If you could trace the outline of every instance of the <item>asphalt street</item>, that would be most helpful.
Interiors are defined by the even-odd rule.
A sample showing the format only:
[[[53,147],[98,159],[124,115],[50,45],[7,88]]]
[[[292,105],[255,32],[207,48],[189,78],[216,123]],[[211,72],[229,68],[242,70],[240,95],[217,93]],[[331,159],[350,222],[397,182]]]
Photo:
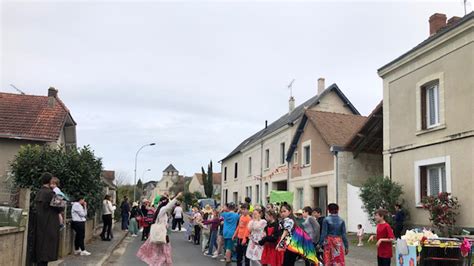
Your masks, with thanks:
[[[225,263],[220,261],[221,257],[214,259],[204,256],[201,252],[201,247],[194,245],[186,240],[185,240],[185,232],[171,232],[170,239],[172,245],[173,261],[173,265],[180,266],[202,266],[225,265]],[[124,240],[121,245],[119,245],[111,256],[104,265],[110,266],[113,265],[146,265],[135,256],[139,248],[143,243],[140,236],[138,237],[132,237],[129,235]],[[355,266],[369,266],[376,265],[376,257],[373,252],[363,248],[355,247],[351,249],[351,253],[346,259],[346,265]],[[305,265],[301,260],[295,264],[299,266]]]

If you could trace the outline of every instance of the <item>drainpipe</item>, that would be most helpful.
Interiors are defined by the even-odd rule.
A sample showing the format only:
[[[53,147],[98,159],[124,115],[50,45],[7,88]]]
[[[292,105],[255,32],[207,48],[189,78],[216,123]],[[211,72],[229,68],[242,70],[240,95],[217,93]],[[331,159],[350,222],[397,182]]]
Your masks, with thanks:
[[[336,162],[335,170],[335,174],[336,192],[336,204],[340,204],[338,203],[339,199],[339,160],[338,153],[341,151],[343,151],[343,148],[338,146],[331,146],[330,151],[334,154]]]
[[[389,176],[391,182],[392,180],[392,154],[389,154],[389,169],[390,167],[389,172]]]

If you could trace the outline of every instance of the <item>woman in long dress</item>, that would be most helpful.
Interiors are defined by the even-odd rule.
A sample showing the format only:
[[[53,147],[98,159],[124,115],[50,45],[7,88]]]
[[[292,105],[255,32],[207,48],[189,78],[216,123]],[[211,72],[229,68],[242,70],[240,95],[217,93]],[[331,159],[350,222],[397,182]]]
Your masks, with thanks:
[[[149,237],[146,241],[140,248],[137,253],[137,257],[149,265],[156,266],[172,266],[172,250],[168,235],[168,231],[167,229],[166,243],[162,244],[156,244],[151,242]],[[168,216],[171,212],[173,208],[176,204],[177,200],[183,193],[179,193],[174,199],[170,201],[165,197],[159,204],[157,210],[157,223],[165,224],[168,229]]]
[[[250,260],[252,265],[261,265],[260,262],[262,256],[263,248],[259,243],[265,235],[264,230],[267,224],[266,220],[262,219],[262,209],[257,207],[253,210],[252,219],[249,223],[248,226],[250,232],[249,241],[246,253],[246,257]]]

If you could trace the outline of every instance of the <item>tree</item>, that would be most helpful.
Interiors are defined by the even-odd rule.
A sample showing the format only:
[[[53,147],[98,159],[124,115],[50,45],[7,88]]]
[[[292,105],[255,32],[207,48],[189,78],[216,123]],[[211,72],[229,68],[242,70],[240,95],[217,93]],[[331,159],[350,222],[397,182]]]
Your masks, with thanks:
[[[175,195],[179,193],[180,192],[185,192],[183,191],[185,188],[185,180],[184,176],[178,176],[177,181],[173,183],[169,189],[169,192],[173,195]]]
[[[452,197],[451,193],[442,192],[435,196],[430,196],[424,197],[422,201],[424,209],[428,211],[430,216],[430,220],[435,228],[439,230],[441,236],[451,237],[455,229],[456,217],[459,213],[460,204],[459,203],[457,197]]]
[[[403,200],[400,200],[400,198],[403,193],[401,185],[387,178],[379,177],[370,177],[366,181],[361,188],[360,198],[363,202],[365,211],[367,212],[372,223],[375,224],[374,215],[375,211],[381,208],[386,210],[393,214],[395,213],[395,205],[398,203],[403,204]],[[392,223],[391,217],[389,217],[388,222]]]
[[[101,159],[96,157],[88,145],[82,148],[66,150],[63,147],[53,148],[47,145],[42,146],[36,145],[27,145],[21,147],[11,164],[11,168],[15,183],[19,187],[32,189],[31,200],[34,200],[35,195],[41,186],[40,176],[45,172],[49,172],[60,179],[60,186],[63,192],[70,196],[71,200],[76,200],[83,195],[88,203],[88,213],[91,218],[101,206],[104,195],[104,184],[101,180],[102,167],[102,163]]]
[[[203,181],[204,191],[208,199],[213,197],[214,188],[213,183],[213,177],[212,160],[211,160],[209,166],[208,164],[208,168],[207,175],[205,172],[203,167],[201,168],[202,172],[202,177]]]
[[[143,196],[143,184],[141,179],[140,178],[137,182],[136,187],[136,197],[134,198],[139,199]]]

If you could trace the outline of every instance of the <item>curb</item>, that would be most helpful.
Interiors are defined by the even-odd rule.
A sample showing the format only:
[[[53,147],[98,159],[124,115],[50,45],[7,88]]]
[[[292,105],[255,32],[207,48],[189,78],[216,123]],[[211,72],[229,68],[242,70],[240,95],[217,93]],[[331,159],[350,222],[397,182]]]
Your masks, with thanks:
[[[123,235],[116,243],[111,245],[107,250],[101,260],[96,263],[95,265],[100,266],[104,264],[110,257],[116,248],[116,247],[120,245],[127,236],[128,234],[128,232],[127,232],[123,234]]]

